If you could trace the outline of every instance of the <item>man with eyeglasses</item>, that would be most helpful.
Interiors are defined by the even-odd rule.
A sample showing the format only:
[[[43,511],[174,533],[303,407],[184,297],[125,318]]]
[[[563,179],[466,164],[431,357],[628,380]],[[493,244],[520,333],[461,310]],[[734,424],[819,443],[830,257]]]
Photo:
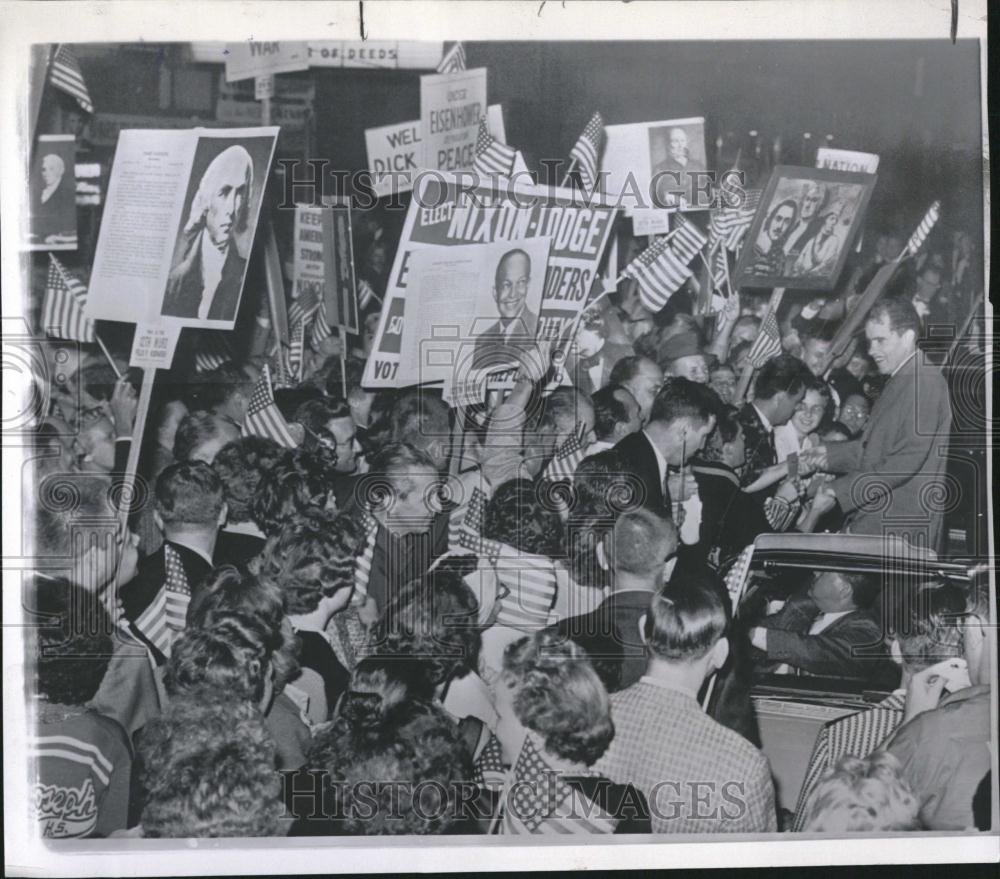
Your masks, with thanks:
[[[499,320],[487,327],[476,339],[473,357],[473,368],[502,365],[517,361],[517,349],[528,344],[533,340],[539,317],[527,307],[527,295],[531,278],[531,260],[527,253],[519,248],[504,253],[496,270],[493,295],[499,315]]]

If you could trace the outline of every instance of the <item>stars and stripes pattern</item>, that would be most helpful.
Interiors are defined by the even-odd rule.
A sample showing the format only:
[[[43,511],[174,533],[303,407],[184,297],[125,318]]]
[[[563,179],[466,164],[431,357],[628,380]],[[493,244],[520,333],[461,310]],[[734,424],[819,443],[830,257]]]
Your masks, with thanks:
[[[301,380],[304,356],[305,326],[304,320],[300,319],[291,325],[289,348],[287,354],[287,365],[289,376],[294,384]]]
[[[461,42],[456,42],[445,54],[438,66],[437,73],[450,73],[462,71],[466,70],[466,57],[464,47]]]
[[[228,341],[217,332],[205,332],[200,335],[199,340],[200,346],[194,357],[194,368],[196,372],[205,372],[213,370],[232,360],[233,356]]]
[[[87,297],[87,288],[69,273],[55,257],[50,254],[50,261],[41,316],[42,329],[45,334],[51,337],[82,342],[96,342],[96,334],[94,322],[86,317],[84,313]]]
[[[541,835],[604,834],[613,833],[618,823],[609,813],[568,785],[546,761],[530,734],[525,740],[512,772],[514,782],[507,790],[503,805],[504,815],[500,830],[506,835],[537,834]]]
[[[333,330],[327,319],[326,313],[325,302],[321,302],[312,325],[311,339],[313,346],[333,336]]]
[[[754,544],[749,544],[741,553],[725,575],[724,582],[731,599],[731,604],[734,614],[738,611],[740,601],[746,588],[749,573],[754,551]]]
[[[163,655],[169,657],[172,644],[176,637],[186,628],[186,617],[191,598],[191,592],[181,557],[175,548],[168,543],[164,543],[165,581],[154,600],[139,616],[133,624]]]
[[[744,195],[744,200],[742,205],[738,207],[734,206],[725,207],[712,212],[709,237],[710,244],[713,249],[721,241],[729,251],[736,251],[741,244],[742,239],[752,222],[761,198],[761,190],[745,190]]]
[[[362,515],[362,526],[365,537],[362,551],[356,560],[354,581],[355,587],[351,602],[357,605],[363,605],[367,600],[367,590],[370,579],[379,525],[376,519],[370,512],[366,511]]]
[[[931,206],[910,238],[900,258],[912,257],[918,252],[940,217],[940,201],[935,201]]]
[[[654,313],[663,308],[671,297],[692,274],[691,270],[677,257],[671,248],[669,237],[660,236],[626,267],[623,273],[625,277],[634,279],[638,282],[641,300],[644,306]]]
[[[720,290],[730,286],[729,281],[729,272],[727,250],[721,246],[716,246],[712,251],[709,260],[712,281],[715,288]]]
[[[670,247],[681,262],[688,263],[704,248],[708,239],[698,227],[678,213],[674,220],[675,228],[670,236]]]
[[[49,80],[53,86],[74,98],[83,110],[90,114],[94,113],[94,106],[85,82],[79,62],[73,50],[65,44],[59,44],[51,63],[49,74]]]
[[[499,611],[495,620],[495,624],[530,631],[545,627],[549,621],[549,616],[555,602],[558,584],[554,563],[549,557],[521,552],[506,544],[500,544],[497,560],[494,565],[498,579],[508,591],[499,601]]]
[[[358,298],[358,306],[361,311],[367,308],[374,302],[381,303],[381,299],[375,292],[367,280],[361,278],[358,282],[357,294]]]
[[[578,437],[575,433],[567,439],[558,449],[544,472],[544,478],[553,481],[571,481],[577,468],[584,458],[585,450]]]
[[[748,354],[749,361],[755,369],[760,369],[768,360],[781,353],[780,333],[774,311],[768,313],[761,325],[759,333],[753,342]]]
[[[280,445],[289,448],[294,448],[297,444],[283,415],[275,404],[269,366],[265,364],[260,377],[254,389],[249,402],[243,428],[243,436],[255,435],[271,439]]]
[[[473,166],[473,171],[481,176],[497,174],[507,177],[511,176],[516,156],[516,150],[500,142],[489,133],[488,127],[485,119],[481,119],[475,148],[475,156]]]
[[[484,748],[475,762],[473,769],[473,781],[484,787],[497,790],[502,788],[507,776],[507,771],[504,764],[502,747],[495,734],[491,733]]]
[[[570,157],[575,162],[585,191],[592,192],[596,186],[600,155],[604,130],[604,121],[600,112],[595,112],[571,150]]]
[[[320,298],[314,289],[306,289],[296,298],[292,302],[288,309],[288,321],[291,326],[301,321],[305,326],[313,318],[320,306]]]

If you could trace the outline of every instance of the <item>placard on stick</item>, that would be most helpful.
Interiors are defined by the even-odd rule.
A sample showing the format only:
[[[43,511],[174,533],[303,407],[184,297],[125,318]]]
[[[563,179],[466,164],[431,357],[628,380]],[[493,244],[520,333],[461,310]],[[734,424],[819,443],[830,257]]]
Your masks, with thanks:
[[[359,333],[358,305],[356,292],[351,227],[350,203],[337,203],[324,206],[322,210],[323,236],[323,257],[325,280],[325,301],[328,324],[341,327],[346,332]]]

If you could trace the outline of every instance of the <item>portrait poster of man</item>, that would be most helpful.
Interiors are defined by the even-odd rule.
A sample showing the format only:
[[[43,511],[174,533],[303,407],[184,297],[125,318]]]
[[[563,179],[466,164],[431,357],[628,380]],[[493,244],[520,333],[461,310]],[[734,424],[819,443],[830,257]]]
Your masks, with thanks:
[[[41,135],[38,139],[29,175],[30,198],[27,250],[75,250],[77,246],[77,223],[75,165],[76,143],[73,135]]]
[[[272,138],[212,138],[200,138],[192,162],[189,180],[161,312],[162,316],[192,321],[211,326],[220,321],[230,325],[235,321],[273,145]]]
[[[238,129],[127,129],[119,133],[91,276],[85,315],[92,319],[230,330],[234,327],[268,173],[279,129],[273,126]]]
[[[734,283],[757,287],[789,286],[804,289],[831,289],[839,276],[852,242],[860,229],[875,180],[875,175],[832,170],[778,166],[773,170],[756,214],[746,236],[734,276]]]
[[[430,249],[415,253],[409,270],[414,319],[407,322],[403,344],[403,365],[415,359],[420,381],[466,381],[473,372],[500,370],[516,367],[527,351],[533,350],[551,241],[548,237]]]
[[[643,220],[643,235],[667,231],[667,211],[675,210],[706,209],[708,204],[698,207],[695,191],[699,184],[699,174],[707,169],[703,117],[684,118],[605,126],[606,143],[602,160],[602,170],[607,172],[606,188],[609,195],[622,195],[621,203],[628,214],[641,213]],[[662,211],[662,228],[653,229],[648,225],[652,218],[646,211]]]

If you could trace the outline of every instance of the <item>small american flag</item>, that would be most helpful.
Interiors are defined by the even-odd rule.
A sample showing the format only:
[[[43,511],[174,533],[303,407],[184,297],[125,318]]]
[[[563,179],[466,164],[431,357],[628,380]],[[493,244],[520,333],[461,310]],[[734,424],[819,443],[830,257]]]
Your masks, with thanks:
[[[367,599],[367,590],[370,579],[375,546],[378,532],[378,522],[370,512],[365,511],[362,516],[362,525],[365,535],[365,540],[361,554],[357,558],[355,566],[355,588],[352,602],[356,605],[364,604]]]
[[[680,261],[686,264],[690,262],[705,245],[708,239],[699,228],[679,214],[675,214],[675,229],[670,236],[670,246]]]
[[[202,333],[199,337],[199,348],[194,357],[194,367],[196,372],[206,372],[215,369],[232,360],[233,356],[229,344],[225,338],[221,337],[217,330]]]
[[[49,78],[52,85],[73,97],[84,111],[91,114],[94,112],[94,107],[82,73],[78,59],[72,49],[64,44],[60,44],[55,53],[50,67]]]
[[[290,431],[288,424],[275,403],[273,393],[269,366],[265,364],[261,375],[254,389],[249,402],[243,428],[243,436],[255,435],[268,438],[287,448],[295,448],[297,444]]]
[[[479,123],[479,130],[475,147],[475,157],[473,165],[473,171],[481,176],[497,174],[510,178],[516,156],[516,150],[501,143],[490,134],[485,118]]]
[[[173,641],[185,628],[187,611],[191,598],[191,592],[179,553],[167,542],[164,546],[165,581],[152,603],[141,613],[134,623],[135,627],[165,656],[169,656]]]
[[[365,279],[361,278],[358,282],[358,288],[357,292],[358,298],[358,305],[359,309],[364,310],[372,303],[376,301],[381,302],[380,298],[371,286]]]
[[[444,55],[437,69],[437,73],[451,73],[466,70],[466,57],[464,47],[461,42],[456,42]]]
[[[506,544],[501,544],[495,565],[498,580],[507,588],[508,594],[499,600],[499,611],[495,624],[530,631],[546,626],[555,601],[558,584],[554,562],[546,556],[524,553]]]
[[[42,311],[42,329],[45,334],[51,337],[82,342],[96,342],[95,322],[85,317],[84,313],[87,297],[86,287],[66,271],[60,262],[51,254]]]
[[[290,327],[301,320],[306,327],[320,306],[320,298],[314,289],[305,289],[300,296],[293,300],[288,309],[288,320]]]
[[[914,256],[919,251],[930,232],[939,219],[940,213],[940,202],[935,201],[928,210],[917,228],[911,236],[904,250],[901,258]]]
[[[312,344],[314,345],[332,336],[333,332],[332,328],[327,320],[325,302],[321,302],[315,317],[312,328]]]
[[[603,117],[599,112],[595,112],[573,147],[570,152],[570,158],[575,161],[585,191],[592,192],[596,186],[598,169],[604,128]]]
[[[724,289],[729,283],[728,257],[726,249],[720,244],[713,249],[710,258],[711,273],[712,281],[716,289]]]
[[[742,551],[725,576],[724,582],[731,599],[731,604],[734,614],[738,611],[740,602],[745,591],[755,546],[751,544]]]
[[[758,334],[752,344],[748,354],[749,361],[755,369],[760,369],[767,361],[782,352],[780,333],[775,315],[772,311],[766,317],[761,326]]]
[[[574,434],[561,445],[548,465],[544,473],[544,478],[553,481],[571,481],[576,470],[584,457],[584,449],[578,436]]]
[[[661,309],[671,297],[692,274],[691,270],[679,260],[670,247],[670,240],[665,237],[659,237],[627,266],[623,273],[627,277],[636,279],[640,289],[640,298],[644,306],[655,313]]]
[[[305,325],[305,320],[297,320],[291,327],[289,348],[287,354],[287,367],[292,382],[301,381],[304,355]]]
[[[761,196],[761,190],[745,190],[744,199],[742,206],[728,206],[712,211],[709,236],[710,244],[714,247],[717,241],[724,241],[727,248],[732,251],[736,250],[739,246],[743,236],[750,225],[756,212]]]
[[[482,786],[492,789],[499,789],[503,786],[507,773],[504,763],[502,747],[496,736],[492,733],[474,765],[473,780]]]
[[[618,822],[606,811],[568,785],[548,763],[529,735],[525,740],[512,772],[514,782],[508,790],[503,803],[504,815],[501,828],[504,835],[537,834],[541,835],[602,834],[613,833]]]

